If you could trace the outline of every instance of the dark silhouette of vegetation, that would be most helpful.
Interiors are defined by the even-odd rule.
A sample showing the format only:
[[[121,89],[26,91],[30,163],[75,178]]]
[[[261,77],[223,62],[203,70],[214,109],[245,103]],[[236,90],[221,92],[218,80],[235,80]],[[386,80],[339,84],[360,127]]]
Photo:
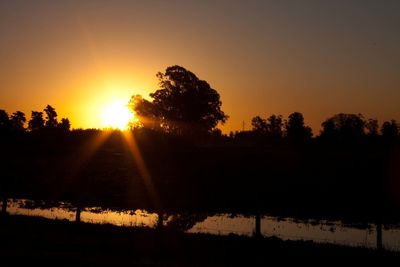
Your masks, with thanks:
[[[385,139],[394,139],[398,137],[399,133],[399,127],[396,121],[394,120],[384,122],[381,129],[382,135]]]
[[[44,120],[43,116],[43,112],[35,111],[31,111],[31,116],[28,122],[27,128],[25,128],[25,124],[27,120],[24,113],[20,111],[14,112],[10,117],[5,110],[0,110],[0,134],[10,134],[11,132],[20,133],[28,131],[31,132],[54,131],[60,132],[66,132],[70,130],[71,124],[68,118],[62,118],[60,122],[57,121],[57,113],[55,109],[48,104],[44,110],[46,117]]]
[[[44,129],[45,125],[45,121],[43,118],[43,112],[32,111],[31,116],[31,118],[28,123],[28,130],[31,131],[39,131]]]
[[[50,129],[54,129],[56,128],[58,124],[57,119],[57,114],[55,110],[52,106],[49,105],[48,104],[44,110],[45,114],[46,112],[46,117],[45,126]]]
[[[8,113],[4,110],[0,110],[0,133],[2,133],[9,132],[11,129],[11,121],[10,121]]]
[[[135,95],[131,97],[129,104],[130,107],[140,119],[140,126],[142,126],[148,129],[158,130],[162,130],[162,125],[160,120],[158,117],[156,108],[153,104],[153,103],[145,99],[140,95]],[[134,128],[135,126],[136,125],[131,126]]]
[[[331,138],[337,138],[348,139],[361,137],[365,135],[365,128],[366,122],[361,114],[347,114],[341,113],[337,114],[323,122],[322,125],[323,129],[320,136]]]
[[[182,67],[176,65],[167,68],[164,74],[160,72],[157,75],[159,82],[160,89],[150,95],[153,99],[152,103],[138,96],[132,96],[131,104],[137,115],[144,117],[144,121],[149,120],[154,122],[165,131],[180,134],[209,133],[216,127],[218,123],[224,123],[228,117],[221,109],[221,104],[220,97],[217,91],[211,87],[206,81],[199,79],[196,75]]]
[[[312,136],[312,131],[310,127],[306,126],[305,127],[303,115],[302,114],[298,112],[294,112],[288,116],[288,119],[285,126],[286,130],[286,135],[289,139],[297,141],[303,141],[311,138]]]
[[[396,211],[399,207],[395,183],[399,182],[395,169],[398,146],[398,136],[387,146],[380,145],[383,138],[380,134],[375,139],[361,138],[359,142],[335,142],[333,146],[322,137],[311,138],[301,146],[293,146],[287,133],[280,139],[272,139],[263,146],[251,134],[244,142],[239,133],[228,136],[217,134],[199,140],[195,138],[191,141],[175,135],[142,127],[131,130],[132,136],[136,143],[148,171],[152,186],[165,210],[182,214],[193,212],[236,212],[260,214],[267,212],[271,214],[313,217],[343,218],[351,220],[374,220],[376,208],[382,212],[384,221],[399,221]],[[22,198],[69,202],[82,209],[89,206],[118,207],[125,209],[145,209],[158,211],[148,192],[148,186],[122,133],[93,130],[74,130],[64,134],[60,132],[32,131],[6,139],[0,140],[2,151],[0,161],[2,173],[0,193],[10,198]],[[193,224],[192,218],[176,217],[175,225]],[[383,193],[376,194],[378,186]],[[384,195],[378,205],[376,200]]]
[[[68,118],[62,118],[60,122],[57,126],[58,128],[59,129],[63,131],[69,131],[71,127],[71,124]]]
[[[252,126],[252,130],[253,136],[249,135],[250,140],[256,138],[261,141],[263,137],[270,140],[278,140],[284,138],[297,143],[302,142],[308,140],[312,137],[312,132],[311,127],[305,126],[304,119],[302,114],[298,112],[294,112],[288,116],[288,120],[284,122],[281,115],[272,115],[265,119],[258,116],[253,117],[251,122]],[[241,137],[239,138],[243,138],[246,134],[241,133],[236,135]]]
[[[132,96],[131,101],[132,108],[141,119],[141,127],[134,127],[124,134],[118,131],[84,130],[70,130],[71,124],[65,117],[58,122],[56,109],[49,105],[41,112],[34,110],[25,130],[26,117],[22,112],[15,112],[10,117],[6,111],[0,109],[0,194],[2,199],[19,198],[42,200],[46,203],[69,202],[77,209],[77,221],[86,207],[129,209],[145,209],[162,214],[171,213],[180,215],[172,218],[171,227],[182,228],[189,227],[204,217],[198,214],[230,212],[260,215],[265,213],[278,215],[341,219],[366,222],[400,222],[398,190],[400,181],[397,165],[400,152],[399,129],[395,120],[383,123],[380,135],[378,121],[371,119],[366,122],[361,114],[336,114],[323,122],[321,134],[313,137],[311,131],[300,112],[294,112],[284,121],[283,116],[273,114],[266,118],[255,116],[252,120],[253,131],[243,131],[224,135],[216,126],[228,118],[220,109],[221,103],[218,93],[205,82],[200,80],[192,73],[179,66],[172,66],[159,76],[161,89],[152,94],[153,101],[148,101],[139,96]]]
[[[259,116],[254,117],[251,122],[252,124],[252,130],[257,133],[273,138],[279,138],[283,137],[283,123],[282,116],[280,115],[274,115],[274,114],[267,118],[268,119],[263,119]]]
[[[48,104],[43,111],[32,111],[28,124],[24,113],[18,110],[10,115],[4,110],[0,110],[0,198],[2,202],[2,222],[8,220],[7,211],[8,200],[14,198],[33,200],[33,205],[51,207],[63,202],[68,203],[76,213],[77,228],[82,227],[81,216],[86,207],[99,207],[103,209],[131,210],[144,209],[159,214],[158,235],[191,229],[197,222],[204,221],[209,214],[226,213],[236,213],[255,215],[255,239],[262,243],[261,219],[263,214],[308,218],[344,220],[352,222],[373,223],[377,226],[377,248],[382,249],[383,240],[382,231],[383,224],[400,224],[400,218],[400,174],[398,166],[400,155],[399,126],[395,120],[383,122],[380,133],[377,119],[366,119],[360,114],[336,114],[322,122],[322,130],[318,136],[313,136],[311,128],[306,125],[303,113],[293,112],[285,119],[280,115],[273,114],[268,117],[254,116],[251,121],[252,130],[224,134],[217,127],[229,118],[221,109],[222,102],[217,91],[190,71],[180,66],[170,66],[165,72],[157,74],[160,88],[151,94],[151,102],[138,95],[131,96],[129,104],[141,123],[133,123],[127,132],[89,129],[71,130],[70,119],[64,118],[58,121],[56,109]]]
[[[367,129],[367,134],[371,136],[377,136],[378,134],[379,127],[378,120],[376,119],[368,119],[368,121],[366,121],[365,125],[366,131]]]
[[[267,117],[268,132],[271,137],[276,138],[281,138],[283,135],[283,122],[282,117],[281,115],[275,116],[277,115],[271,115],[268,119]]]
[[[372,262],[383,262],[394,263],[399,261],[399,253],[391,251],[377,251],[369,248],[349,247],[331,244],[320,244],[308,241],[284,241],[275,237],[256,239],[236,235],[220,236],[205,234],[188,234],[172,231],[160,232],[154,229],[144,228],[123,227],[110,225],[86,224],[77,225],[67,221],[57,221],[34,217],[13,216],[8,223],[0,226],[0,238],[2,245],[0,251],[2,266],[26,266],[40,262],[42,266],[51,265],[58,261],[62,260],[62,265],[72,266],[78,264],[92,266],[237,266],[267,266],[274,262],[278,262],[284,265],[308,265],[312,262],[323,262],[323,259],[328,259],[330,264],[339,265],[345,262],[357,262],[360,266],[368,265]]]
[[[261,118],[260,116],[255,116],[257,117],[252,118],[251,122],[252,126],[252,130],[258,133],[263,135],[267,135],[269,131],[268,129],[268,125],[266,120]]]
[[[24,125],[26,121],[26,118],[24,113],[20,111],[15,111],[11,116],[10,120],[12,128],[12,130],[17,132],[21,132],[25,131]]]

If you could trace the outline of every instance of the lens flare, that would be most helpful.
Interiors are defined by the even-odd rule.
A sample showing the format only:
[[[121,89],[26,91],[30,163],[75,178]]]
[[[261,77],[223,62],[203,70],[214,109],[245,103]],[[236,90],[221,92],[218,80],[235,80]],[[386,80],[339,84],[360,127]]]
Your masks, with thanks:
[[[104,108],[101,113],[101,117],[103,126],[105,128],[110,128],[124,130],[128,128],[130,122],[134,121],[134,115],[132,111],[130,111],[125,101],[115,101],[104,107]]]

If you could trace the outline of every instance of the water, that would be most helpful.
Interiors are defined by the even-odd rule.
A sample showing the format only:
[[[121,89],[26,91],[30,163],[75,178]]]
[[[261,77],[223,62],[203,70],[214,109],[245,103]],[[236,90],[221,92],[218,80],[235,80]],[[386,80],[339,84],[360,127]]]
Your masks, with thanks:
[[[261,232],[263,236],[268,237],[275,236],[285,240],[310,240],[320,243],[331,243],[350,246],[358,246],[376,248],[376,229],[374,225],[367,225],[363,228],[358,228],[346,225],[338,221],[313,221],[315,220],[301,221],[290,218],[280,218],[268,216],[264,216],[261,220]],[[154,228],[157,225],[158,215],[154,213],[149,213],[143,210],[129,211],[124,211],[102,210],[98,208],[86,208],[81,214],[81,222],[104,224],[111,224],[121,226],[148,227]],[[193,227],[186,232],[191,233],[205,233],[221,235],[236,234],[250,236],[254,234],[255,226],[255,220],[254,216],[247,216],[227,214],[218,214],[209,216],[203,221],[195,223]],[[16,215],[38,216],[53,219],[75,221],[75,212],[72,206],[61,202],[58,208],[37,208],[29,207],[29,201],[25,200],[11,200],[8,204],[8,213]],[[385,249],[396,251],[400,251],[400,226],[390,226],[392,227],[383,229],[383,245]],[[174,217],[170,216],[164,223],[167,225]]]
[[[143,210],[129,211],[121,211],[103,210],[93,207],[91,208],[87,208],[81,212],[81,221],[86,223],[109,224],[120,226],[150,227],[155,227],[158,219],[158,215],[154,213],[149,213]],[[52,219],[75,221],[76,211],[69,205],[64,203],[60,203],[59,207],[45,208],[31,208],[29,204],[30,200],[9,200],[7,211],[13,215],[18,215],[37,216]]]
[[[291,218],[287,218],[279,219],[275,217],[268,216],[264,216],[261,221],[261,234],[266,237],[274,236],[286,240],[312,240],[321,243],[332,243],[351,246],[359,246],[376,248],[376,232],[374,226],[370,225],[367,229],[359,229],[352,227],[346,226],[339,222],[335,222],[321,221],[317,223],[314,221],[298,221]],[[241,216],[233,217],[228,214],[219,214],[208,218],[203,222],[197,224],[188,232],[196,233],[227,234],[233,233],[242,234],[249,236],[253,235],[255,227],[255,218]],[[396,247],[400,248],[400,228],[396,231],[392,231],[391,235],[397,235],[397,238],[391,238],[389,243],[383,244],[388,248],[392,249]]]

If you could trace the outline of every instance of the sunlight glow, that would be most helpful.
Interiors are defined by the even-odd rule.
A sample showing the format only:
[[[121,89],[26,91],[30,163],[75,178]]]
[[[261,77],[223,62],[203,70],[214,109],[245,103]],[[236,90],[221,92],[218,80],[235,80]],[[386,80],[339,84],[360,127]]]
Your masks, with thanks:
[[[127,131],[123,133],[123,135],[125,140],[133,159],[133,160],[137,167],[145,185],[152,202],[152,203],[156,210],[159,210],[161,207],[160,200],[148,168],[141,153],[136,141],[134,135],[131,131]]]
[[[130,122],[134,121],[134,115],[129,109],[127,105],[126,101],[115,101],[104,107],[101,114],[102,123],[106,128],[110,128],[123,130],[128,128]]]

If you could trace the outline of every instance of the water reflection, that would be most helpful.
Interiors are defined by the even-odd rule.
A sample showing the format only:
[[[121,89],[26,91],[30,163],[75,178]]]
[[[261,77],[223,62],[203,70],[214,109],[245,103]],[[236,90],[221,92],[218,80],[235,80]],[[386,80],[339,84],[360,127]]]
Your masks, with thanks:
[[[158,218],[157,214],[153,213],[149,213],[143,210],[129,211],[119,211],[106,210],[99,212],[95,213],[89,209],[81,213],[81,221],[83,222],[105,224],[111,224],[119,226],[149,227],[155,227],[157,222]]]
[[[376,230],[374,225],[367,225],[363,228],[358,228],[335,221],[301,221],[290,218],[280,218],[268,216],[264,216],[261,221],[261,232],[263,236],[268,237],[275,236],[285,240],[311,240],[322,243],[332,243],[351,246],[359,246],[376,248]],[[252,236],[255,229],[255,218],[251,216],[246,216],[227,214],[218,214],[206,217],[204,215],[205,220],[200,220],[185,232],[192,233],[206,233],[222,235],[234,234]],[[81,221],[84,222],[102,224],[111,224],[121,226],[148,227],[156,227],[158,218],[157,214],[148,212],[143,210],[129,211],[123,211],[103,210],[99,208],[86,208],[81,214]],[[38,216],[53,219],[75,221],[75,209],[66,203],[59,203],[58,207],[44,208],[39,208],[32,206],[30,201],[26,200],[9,200],[7,211],[11,214],[17,215]],[[383,230],[383,245],[386,249],[400,251],[400,230],[399,226],[392,226]],[[170,219],[164,220],[164,225],[171,223]]]
[[[121,211],[103,210],[99,208],[93,207],[84,209],[81,213],[81,222],[104,224],[110,224],[120,226],[150,227],[154,227],[158,219],[157,214],[147,212],[142,210],[130,211]],[[75,209],[69,205],[64,203],[59,203],[58,207],[46,208],[41,208],[33,206],[29,200],[10,200],[7,209],[10,214],[17,215],[37,216],[52,219],[75,221]]]
[[[9,214],[16,215],[37,216],[46,218],[51,219],[65,220],[74,221],[75,219],[75,213],[68,205],[64,205],[64,203],[60,203],[59,207],[43,208],[34,208],[32,201],[26,200],[8,200],[7,211]]]
[[[285,240],[311,240],[322,243],[333,243],[352,246],[360,246],[376,248],[376,232],[371,224],[365,229],[359,229],[341,224],[340,222],[335,222],[321,221],[317,222],[313,221],[300,221],[289,218],[279,219],[275,217],[266,216],[261,219],[261,232],[263,236],[268,237],[275,236]],[[255,227],[255,221],[254,217],[249,217],[241,216],[233,217],[228,214],[219,214],[208,218],[203,222],[197,224],[188,232],[197,233],[226,234],[235,233],[249,236],[253,235]],[[390,244],[385,243],[387,247],[392,247],[392,244],[400,246],[400,231],[393,230],[391,234],[397,236],[397,238],[392,238]]]

